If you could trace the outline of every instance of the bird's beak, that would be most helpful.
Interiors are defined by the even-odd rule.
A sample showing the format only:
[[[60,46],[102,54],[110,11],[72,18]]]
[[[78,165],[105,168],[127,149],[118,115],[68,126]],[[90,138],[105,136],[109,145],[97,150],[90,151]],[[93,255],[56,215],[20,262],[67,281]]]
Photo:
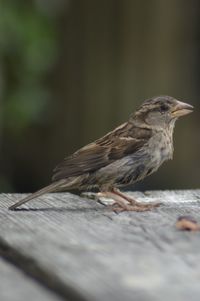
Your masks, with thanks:
[[[177,101],[176,105],[174,107],[171,112],[172,117],[176,118],[182,116],[186,115],[192,112],[193,110],[193,106],[183,102],[179,101]]]

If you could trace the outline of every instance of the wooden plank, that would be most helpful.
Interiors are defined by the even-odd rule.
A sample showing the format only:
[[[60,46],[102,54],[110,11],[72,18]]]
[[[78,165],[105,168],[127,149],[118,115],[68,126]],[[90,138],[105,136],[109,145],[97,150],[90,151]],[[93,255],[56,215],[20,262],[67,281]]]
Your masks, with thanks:
[[[25,274],[20,271],[15,267],[1,259],[0,260],[0,301],[21,301],[26,300],[33,301],[37,300],[44,301],[57,301],[62,300],[48,291],[34,281],[26,277]]]
[[[21,195],[4,194],[0,195],[0,216],[1,228],[0,237],[1,241],[0,246],[4,242],[27,258],[33,258],[39,267],[55,277],[61,284],[72,288],[81,296],[87,300],[120,300],[163,301],[173,299],[178,301],[191,300],[199,300],[200,288],[199,284],[200,240],[200,233],[183,232],[176,230],[175,223],[178,216],[190,214],[200,222],[200,189],[191,191],[159,191],[142,193],[136,192],[130,194],[143,201],[163,201],[162,206],[150,212],[139,213],[131,212],[116,214],[93,200],[89,200],[68,193],[47,195],[26,205],[20,210],[13,212],[7,210],[8,205],[19,199]],[[64,298],[68,295],[64,294]]]

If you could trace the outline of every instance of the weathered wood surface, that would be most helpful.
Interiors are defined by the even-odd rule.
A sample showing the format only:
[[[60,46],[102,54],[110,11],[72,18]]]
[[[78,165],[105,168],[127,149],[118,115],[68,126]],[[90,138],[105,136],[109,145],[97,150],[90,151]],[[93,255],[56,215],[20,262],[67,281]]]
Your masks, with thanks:
[[[8,211],[7,207],[23,196],[15,194],[0,194],[0,254],[19,268],[19,275],[21,270],[27,273],[28,280],[32,282],[34,277],[46,289],[51,289],[60,298],[66,300],[126,300],[155,301],[182,300],[199,301],[200,291],[200,231],[195,233],[178,231],[175,227],[175,222],[180,215],[191,215],[200,222],[200,189],[191,191],[160,191],[141,193],[129,193],[141,200],[148,201],[162,201],[164,205],[149,212],[140,213],[130,212],[116,214],[94,201],[67,193],[59,194],[49,194],[25,205],[19,210],[14,212]],[[16,286],[20,286],[16,276]],[[1,298],[2,290],[0,290],[0,300],[5,301]],[[15,284],[12,281],[13,293]],[[52,293],[52,298],[57,298]]]
[[[56,295],[52,295],[50,291],[48,291],[44,288],[43,288],[31,279],[26,276],[25,274],[15,267],[1,259],[0,260],[0,301],[36,301],[34,300],[42,301],[51,301],[60,300]]]

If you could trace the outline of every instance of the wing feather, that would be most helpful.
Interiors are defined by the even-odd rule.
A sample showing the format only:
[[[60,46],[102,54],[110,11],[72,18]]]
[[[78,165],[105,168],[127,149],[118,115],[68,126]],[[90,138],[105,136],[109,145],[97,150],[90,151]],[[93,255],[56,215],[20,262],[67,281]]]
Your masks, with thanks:
[[[139,149],[143,145],[147,142],[151,135],[150,129],[139,129],[128,122],[123,124],[111,132],[99,139],[94,142],[87,145],[76,152],[72,155],[68,157],[54,169],[54,174],[52,180],[57,181],[61,179],[75,176],[79,176],[85,173],[93,172],[101,168],[110,164],[116,160],[118,160],[131,153],[133,153]]]

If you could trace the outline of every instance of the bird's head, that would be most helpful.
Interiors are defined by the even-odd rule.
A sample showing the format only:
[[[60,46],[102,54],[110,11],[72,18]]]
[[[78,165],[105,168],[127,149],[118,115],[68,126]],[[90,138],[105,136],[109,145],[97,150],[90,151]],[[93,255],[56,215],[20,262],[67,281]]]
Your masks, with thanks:
[[[145,101],[141,106],[134,116],[137,120],[140,120],[149,126],[154,127],[160,127],[164,128],[170,125],[174,125],[175,121],[180,117],[188,114],[192,112],[193,108],[194,107],[186,103],[179,101],[176,99],[172,97],[168,96],[159,96]]]

